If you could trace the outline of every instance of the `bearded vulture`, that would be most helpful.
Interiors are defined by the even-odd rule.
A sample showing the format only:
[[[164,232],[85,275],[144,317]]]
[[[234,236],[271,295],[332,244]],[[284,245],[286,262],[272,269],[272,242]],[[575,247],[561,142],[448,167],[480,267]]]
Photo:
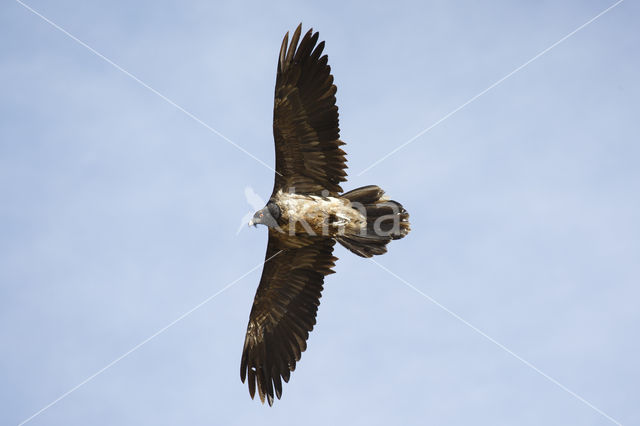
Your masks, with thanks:
[[[302,38],[300,24],[289,41],[286,33],[280,49],[276,78],[273,125],[276,159],[276,173],[273,191],[266,206],[255,213],[248,225],[262,224],[268,226],[268,243],[263,271],[250,314],[241,360],[241,381],[248,379],[249,394],[253,398],[257,389],[261,401],[273,405],[274,397],[281,398],[283,381],[287,382],[306,348],[306,342],[314,326],[325,276],[332,273],[337,258],[332,255],[336,241],[359,256],[368,257],[385,253],[390,240],[403,238],[409,231],[409,215],[401,204],[386,197],[382,189],[374,185],[363,187],[344,193],[339,183],[346,181],[346,160],[339,134],[336,90],[326,55],[322,55],[325,41],[317,43],[319,34],[310,29]]]

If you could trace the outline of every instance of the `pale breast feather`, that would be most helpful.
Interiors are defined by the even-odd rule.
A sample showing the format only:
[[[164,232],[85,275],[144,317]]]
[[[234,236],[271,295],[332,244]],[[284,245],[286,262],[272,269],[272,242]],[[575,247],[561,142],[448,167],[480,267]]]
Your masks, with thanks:
[[[314,235],[333,236],[346,232],[357,232],[366,226],[366,217],[359,211],[352,206],[349,200],[336,197],[324,197],[312,195],[305,195],[278,191],[276,195],[275,200],[282,212],[281,222],[287,231],[295,228],[295,233],[302,233]]]

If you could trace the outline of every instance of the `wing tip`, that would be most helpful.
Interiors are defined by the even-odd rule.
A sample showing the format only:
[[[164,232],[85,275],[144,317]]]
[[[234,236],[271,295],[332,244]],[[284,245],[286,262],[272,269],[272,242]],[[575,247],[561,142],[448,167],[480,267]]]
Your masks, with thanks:
[[[319,37],[319,32],[314,32],[312,27],[309,28],[303,37],[298,47],[298,43],[302,34],[302,22],[300,22],[294,31],[290,39],[289,38],[290,32],[287,31],[283,39],[281,46],[279,59],[280,71],[284,70],[286,64],[289,64],[293,59],[297,50],[304,44],[308,43],[311,47],[310,51],[316,51],[318,46],[316,44]],[[324,45],[324,41],[322,41],[320,51],[321,52]]]
[[[289,32],[287,31],[283,39],[281,46],[278,63],[278,71],[281,72],[283,71],[284,60],[285,60],[287,48],[288,46]]]

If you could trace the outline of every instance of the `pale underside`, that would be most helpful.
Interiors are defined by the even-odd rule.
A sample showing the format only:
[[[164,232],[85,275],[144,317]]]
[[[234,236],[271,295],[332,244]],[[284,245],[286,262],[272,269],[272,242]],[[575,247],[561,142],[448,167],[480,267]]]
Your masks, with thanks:
[[[331,237],[347,234],[357,234],[366,228],[366,219],[364,207],[360,209],[345,198],[315,196],[290,193],[279,191],[274,198],[281,210],[281,230],[290,234],[301,235],[312,235]]]

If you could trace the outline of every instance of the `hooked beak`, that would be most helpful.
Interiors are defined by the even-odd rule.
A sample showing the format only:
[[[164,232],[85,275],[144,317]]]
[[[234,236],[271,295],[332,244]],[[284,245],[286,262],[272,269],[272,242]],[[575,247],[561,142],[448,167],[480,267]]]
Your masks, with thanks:
[[[248,223],[248,225],[249,227],[254,226],[252,227],[257,227],[257,224],[253,221],[253,217]]]

